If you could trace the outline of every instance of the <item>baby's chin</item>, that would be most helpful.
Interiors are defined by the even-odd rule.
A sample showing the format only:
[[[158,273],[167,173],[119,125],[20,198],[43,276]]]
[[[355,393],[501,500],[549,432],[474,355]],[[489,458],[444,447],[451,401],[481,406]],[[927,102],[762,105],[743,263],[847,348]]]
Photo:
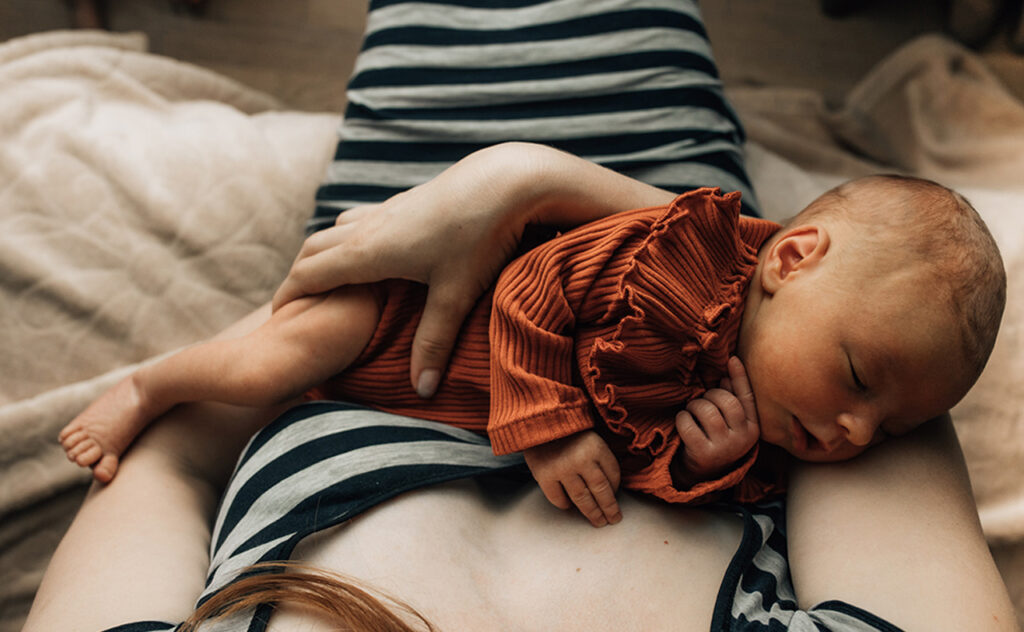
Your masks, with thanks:
[[[763,415],[759,411],[760,429],[760,441],[780,448],[792,454],[796,448],[792,434],[777,419]]]
[[[791,449],[785,446],[780,446],[798,460],[815,463],[834,463],[846,461],[859,456],[872,447],[878,444],[874,443],[864,446],[847,443],[833,449],[829,450],[819,445],[810,445],[803,449]]]

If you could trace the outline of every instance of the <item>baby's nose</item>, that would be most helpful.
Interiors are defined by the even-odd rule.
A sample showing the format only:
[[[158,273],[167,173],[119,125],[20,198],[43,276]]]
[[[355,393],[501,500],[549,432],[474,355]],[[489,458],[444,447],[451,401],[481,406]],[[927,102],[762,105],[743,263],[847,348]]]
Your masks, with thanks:
[[[844,439],[850,443],[857,446],[866,446],[872,441],[878,424],[866,415],[849,413],[844,413],[839,415],[837,423],[845,434]]]

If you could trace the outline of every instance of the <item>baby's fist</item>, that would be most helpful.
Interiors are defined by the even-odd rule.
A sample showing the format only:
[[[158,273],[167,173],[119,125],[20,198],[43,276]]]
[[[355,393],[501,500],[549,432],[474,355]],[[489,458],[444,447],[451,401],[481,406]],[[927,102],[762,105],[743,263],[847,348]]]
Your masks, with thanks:
[[[676,415],[676,427],[684,445],[683,466],[691,474],[702,476],[712,475],[732,465],[749,452],[759,439],[759,425],[752,391],[742,363],[734,356],[728,363],[729,378],[723,381],[723,388],[711,389],[701,397],[690,401],[685,410]]]

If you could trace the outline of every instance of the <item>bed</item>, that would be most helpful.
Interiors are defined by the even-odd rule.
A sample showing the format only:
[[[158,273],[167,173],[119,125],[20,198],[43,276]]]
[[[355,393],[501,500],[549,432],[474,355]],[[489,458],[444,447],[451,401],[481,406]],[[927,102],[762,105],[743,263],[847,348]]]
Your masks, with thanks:
[[[55,439],[58,430],[94,397],[140,363],[213,334],[269,298],[297,251],[316,187],[333,152],[338,115],[287,111],[270,97],[203,69],[147,53],[143,35],[56,31],[0,43],[0,349],[0,632],[19,630],[48,559],[87,488],[88,474],[68,463]],[[1002,249],[1009,276],[1009,302],[996,348],[981,381],[953,413],[970,468],[983,527],[1023,622],[1024,612],[1024,350],[1021,339],[1024,305],[1024,108],[971,52],[941,37],[928,36],[908,44],[878,65],[838,108],[827,108],[818,93],[772,88],[736,88],[729,93],[749,131],[748,165],[767,216],[780,220],[832,185],[853,175],[894,170],[934,178],[962,190],[982,213]]]

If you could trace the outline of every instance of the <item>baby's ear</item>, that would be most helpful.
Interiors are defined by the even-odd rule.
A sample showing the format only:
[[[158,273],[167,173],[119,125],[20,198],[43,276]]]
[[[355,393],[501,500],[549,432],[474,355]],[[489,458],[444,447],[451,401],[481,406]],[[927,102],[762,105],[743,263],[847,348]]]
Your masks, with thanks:
[[[769,294],[774,294],[782,285],[799,276],[801,272],[808,271],[818,264],[828,251],[830,244],[830,236],[824,227],[812,225],[803,225],[787,229],[776,239],[767,252],[761,277],[762,288]]]

